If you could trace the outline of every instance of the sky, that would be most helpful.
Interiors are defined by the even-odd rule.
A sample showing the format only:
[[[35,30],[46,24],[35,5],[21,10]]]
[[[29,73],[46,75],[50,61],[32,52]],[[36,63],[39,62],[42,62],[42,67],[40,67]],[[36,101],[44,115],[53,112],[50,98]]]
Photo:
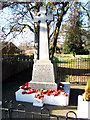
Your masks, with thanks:
[[[12,42],[17,46],[19,46],[21,44],[26,44],[26,42],[28,42],[32,44],[34,43],[32,42],[34,39],[34,34],[27,28],[25,28],[23,32],[23,34],[20,34],[16,36],[17,37],[12,39],[12,38],[13,37],[11,33],[7,38],[6,41],[11,41]],[[12,15],[10,9],[6,8],[2,10],[4,11],[2,13],[1,11],[0,22],[0,28],[4,27],[4,26],[8,27],[8,23],[10,22],[7,21],[7,17],[9,19],[14,17]]]
[[[9,40],[12,42],[17,46],[18,46],[23,43],[26,44],[24,43],[28,42],[32,44],[35,44],[32,42],[34,39],[34,33],[30,32],[27,27],[26,29],[25,27],[23,34],[18,35],[16,38]],[[6,8],[5,10],[4,8],[2,13],[0,10],[0,15],[1,13],[0,18],[0,27],[3,27],[4,25],[8,27],[7,24],[8,26],[8,21],[5,19],[10,18],[12,18],[13,17],[11,13],[10,9]],[[7,37],[7,42],[11,37],[12,39],[12,35],[10,35]],[[87,21],[84,23],[87,23],[88,19],[86,18],[84,18],[84,21]],[[81,0],[79,1],[83,2],[82,1],[86,3],[88,0],[83,0],[85,1]],[[61,36],[61,42],[63,42],[63,38]],[[65,20],[67,17],[67,15],[65,15],[64,18]],[[88,26],[88,24],[85,25]]]

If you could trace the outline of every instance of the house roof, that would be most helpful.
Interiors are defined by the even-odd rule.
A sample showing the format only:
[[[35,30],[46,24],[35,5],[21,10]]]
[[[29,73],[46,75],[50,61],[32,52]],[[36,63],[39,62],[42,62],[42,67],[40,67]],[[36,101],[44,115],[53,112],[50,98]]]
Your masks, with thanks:
[[[19,53],[20,49],[11,42],[2,42],[2,54],[10,54]]]

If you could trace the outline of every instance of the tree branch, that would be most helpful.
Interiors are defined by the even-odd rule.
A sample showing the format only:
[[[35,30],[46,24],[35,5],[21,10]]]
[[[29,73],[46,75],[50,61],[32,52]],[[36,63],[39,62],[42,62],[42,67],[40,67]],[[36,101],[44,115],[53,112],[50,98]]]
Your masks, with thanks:
[[[88,4],[89,4],[90,1],[89,1],[82,7],[84,7]]]
[[[83,9],[86,13],[89,19],[90,19],[90,18],[88,11],[84,8],[86,7],[82,6],[80,2],[78,2],[79,4]]]
[[[2,6],[2,9],[6,7],[8,7],[12,4],[14,4],[14,2],[7,2],[9,3],[5,2],[1,2]]]
[[[28,27],[32,32],[35,32],[33,28],[30,28],[32,27],[27,24],[22,24],[18,23],[19,25],[23,25]]]
[[[36,8],[34,7],[36,6],[32,6],[31,8],[29,7],[31,6],[27,5],[27,9],[32,19],[34,19],[33,16],[32,12],[31,14],[31,9]]]
[[[55,31],[53,31],[49,37],[49,40],[51,38]]]
[[[26,2],[12,2],[14,1],[10,2],[12,1],[6,2],[2,2],[1,0],[2,8],[2,9],[6,7],[8,7],[13,4],[17,3],[21,4],[24,3],[28,3]],[[30,3],[32,2],[27,2]]]

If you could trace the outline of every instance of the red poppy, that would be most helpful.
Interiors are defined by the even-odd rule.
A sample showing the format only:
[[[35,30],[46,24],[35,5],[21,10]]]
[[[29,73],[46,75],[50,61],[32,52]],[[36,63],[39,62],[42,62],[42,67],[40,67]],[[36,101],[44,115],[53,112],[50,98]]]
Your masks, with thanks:
[[[64,92],[64,90],[61,90],[61,92]]]
[[[22,85],[21,89],[24,89],[25,85]]]
[[[35,98],[37,98],[38,97],[35,93]]]
[[[35,98],[36,98],[40,99],[44,97],[44,95],[42,94],[38,94],[36,95],[35,93]]]
[[[29,85],[27,81],[25,84],[25,86],[28,86]]]
[[[48,92],[45,94],[48,96],[50,96],[50,93]]]
[[[41,96],[38,96],[38,99],[41,99]]]
[[[28,88],[28,91],[31,91],[31,88]]]
[[[41,91],[39,92],[42,94],[45,92]]]
[[[48,90],[49,93],[51,93],[55,92],[55,90]]]
[[[28,90],[29,89],[26,85],[24,88],[24,90]]]
[[[65,94],[66,97],[69,95]]]
[[[39,95],[43,98],[44,98],[44,95],[42,94]]]
[[[26,94],[26,91],[23,91],[22,94]]]
[[[26,94],[30,94],[34,92],[30,91],[28,92],[26,92]]]
[[[61,92],[61,90],[58,90],[58,94],[62,93]]]
[[[61,94],[64,95],[66,97],[69,95],[66,93]]]
[[[58,92],[56,91],[55,90],[54,96],[58,96]]]
[[[36,89],[36,92],[38,92],[38,89]]]
[[[38,92],[38,89],[33,89],[33,93]]]

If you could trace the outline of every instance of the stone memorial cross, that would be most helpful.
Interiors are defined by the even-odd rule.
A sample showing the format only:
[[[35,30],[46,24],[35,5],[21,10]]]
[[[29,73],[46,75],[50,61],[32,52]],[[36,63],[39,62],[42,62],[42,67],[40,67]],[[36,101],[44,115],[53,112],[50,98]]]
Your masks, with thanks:
[[[48,89],[46,90],[52,89],[57,90],[57,84],[55,82],[54,72],[53,65],[49,59],[49,54],[48,39],[47,24],[47,22],[53,20],[53,15],[49,13],[47,15],[46,12],[46,7],[42,6],[41,8],[40,6],[40,12],[38,16],[35,16],[34,21],[35,22],[39,22],[40,20],[40,28],[39,35],[40,33],[39,38],[39,60],[38,60],[35,62],[34,63],[33,68],[32,79],[29,83],[29,85],[31,88],[40,89]]]
[[[39,44],[39,60],[49,60],[49,53],[48,40],[47,26],[47,22],[53,20],[53,15],[50,13],[46,14],[46,8],[47,7],[43,6],[41,7],[40,8],[40,14],[39,12],[40,15],[39,16],[35,16],[34,21],[35,22],[36,22],[40,21],[40,31]]]

